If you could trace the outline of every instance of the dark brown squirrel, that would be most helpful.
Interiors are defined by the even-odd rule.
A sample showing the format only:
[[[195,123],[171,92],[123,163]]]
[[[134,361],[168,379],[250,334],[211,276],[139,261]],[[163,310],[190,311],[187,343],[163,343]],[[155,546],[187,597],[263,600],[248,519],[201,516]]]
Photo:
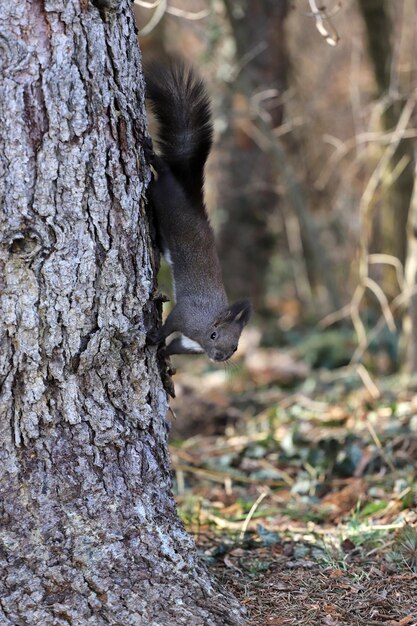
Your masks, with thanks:
[[[214,235],[208,219],[204,201],[204,167],[211,148],[213,131],[210,101],[203,82],[180,58],[162,62],[154,62],[145,69],[146,96],[159,127],[157,142],[159,155],[152,161],[158,177],[150,184],[150,196],[155,214],[160,247],[172,270],[175,304],[162,327],[148,335],[148,343],[159,344],[174,332],[181,333],[162,350],[165,356],[183,353],[206,353],[213,361],[227,361],[236,350],[241,333],[250,316],[251,308],[249,300],[243,300],[229,306],[223,282],[220,264],[216,249]]]

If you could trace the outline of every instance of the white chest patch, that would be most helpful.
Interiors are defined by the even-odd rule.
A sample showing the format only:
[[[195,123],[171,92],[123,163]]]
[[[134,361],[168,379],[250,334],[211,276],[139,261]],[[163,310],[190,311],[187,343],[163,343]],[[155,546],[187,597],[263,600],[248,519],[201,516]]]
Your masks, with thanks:
[[[167,247],[164,251],[164,256],[167,263],[172,267],[172,260],[170,252],[168,248]]]
[[[181,335],[180,340],[182,346],[186,349],[192,350],[196,352],[203,353],[204,351],[200,344],[196,341],[192,340],[184,335]]]

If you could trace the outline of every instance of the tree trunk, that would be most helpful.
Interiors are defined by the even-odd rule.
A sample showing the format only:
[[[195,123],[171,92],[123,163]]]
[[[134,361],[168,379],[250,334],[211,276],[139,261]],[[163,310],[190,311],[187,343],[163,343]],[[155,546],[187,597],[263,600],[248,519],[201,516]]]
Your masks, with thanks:
[[[221,228],[219,240],[219,252],[223,267],[227,291],[232,298],[251,296],[257,310],[264,304],[265,280],[268,272],[271,256],[276,247],[276,234],[271,231],[271,223],[277,210],[276,173],[270,163],[270,159],[242,128],[249,117],[250,101],[254,95],[276,91],[276,96],[268,99],[261,107],[268,111],[272,127],[280,126],[283,110],[281,96],[286,87],[288,63],[284,31],[284,23],[288,8],[288,0],[244,0],[238,3],[228,0],[224,0],[236,43],[236,65],[241,68],[232,87],[230,121],[228,129],[221,141],[221,153],[224,160],[221,169],[219,200],[223,206],[226,218]]]
[[[156,315],[152,297],[154,277],[143,197],[150,174],[142,150],[146,137],[142,77],[134,24],[128,0],[112,1],[115,12],[83,0],[26,0],[0,3],[0,47],[2,70],[0,93],[1,144],[0,287],[0,625],[95,625],[231,625],[244,623],[237,601],[218,588],[198,561],[193,541],[185,532],[175,512],[167,450],[166,396],[162,387],[154,349],[145,348],[146,329]]]
[[[406,302],[407,310],[403,320],[403,328],[404,334],[403,341],[405,348],[405,363],[407,372],[415,377],[417,373],[417,168],[415,174],[415,185],[409,215],[407,234],[408,234],[408,251],[405,269],[405,273],[407,296]]]

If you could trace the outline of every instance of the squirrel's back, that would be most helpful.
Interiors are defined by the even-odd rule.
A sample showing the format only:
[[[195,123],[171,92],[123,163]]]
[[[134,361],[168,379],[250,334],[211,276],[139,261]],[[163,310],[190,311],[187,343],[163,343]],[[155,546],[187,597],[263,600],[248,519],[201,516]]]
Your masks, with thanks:
[[[159,126],[157,143],[160,155],[170,167],[172,172],[183,187],[192,197],[203,201],[204,167],[211,148],[213,132],[210,101],[203,82],[188,65],[178,58],[150,63],[145,70],[146,88],[146,95]]]

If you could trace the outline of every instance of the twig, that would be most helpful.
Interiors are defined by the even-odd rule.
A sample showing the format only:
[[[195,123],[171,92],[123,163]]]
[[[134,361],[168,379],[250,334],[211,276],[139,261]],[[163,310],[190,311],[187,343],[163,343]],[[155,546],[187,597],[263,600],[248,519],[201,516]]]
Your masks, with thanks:
[[[385,316],[381,315],[377,323],[368,335],[365,344],[357,347],[351,359],[351,363],[355,363],[361,360],[366,350],[375,339],[385,326]],[[417,284],[412,289],[406,289],[395,297],[391,304],[391,311],[393,313],[409,300],[408,299],[417,293]]]
[[[224,480],[224,485],[225,491],[228,496],[232,495],[233,491],[233,485],[232,480],[230,476],[226,476]]]
[[[255,58],[267,49],[269,47],[265,41],[261,41],[251,50],[250,50],[245,54],[241,57],[240,62],[236,64],[231,76],[231,80],[236,80],[240,73],[244,68],[247,65]]]
[[[394,132],[365,132],[357,135],[353,138],[342,142],[337,138],[330,135],[323,135],[323,141],[333,146],[335,150],[328,159],[324,165],[321,173],[315,183],[315,187],[320,190],[324,189],[332,175],[335,169],[343,158],[352,150],[356,149],[361,145],[373,143],[388,144],[392,141]],[[411,139],[417,137],[417,129],[406,129],[403,134],[403,139]]]
[[[367,341],[366,330],[359,313],[359,307],[365,292],[365,289],[363,285],[359,284],[356,288],[350,306],[351,310],[350,312],[353,325],[356,333],[358,337],[358,345],[361,346],[365,345]]]
[[[316,0],[309,0],[311,10],[316,22],[316,27],[319,33],[324,37],[326,41],[329,45],[334,46],[338,43],[339,39],[338,33],[332,23],[331,23],[329,15],[327,13],[326,9],[317,7]],[[328,21],[327,22],[328,28],[324,25],[324,20]]]
[[[404,106],[393,134],[392,140],[385,150],[369,179],[361,198],[359,210],[360,226],[360,234],[359,282],[351,301],[351,319],[358,337],[358,347],[351,359],[357,358],[357,352],[363,354],[369,344],[364,325],[360,317],[359,309],[366,289],[370,289],[377,298],[380,304],[383,316],[388,327],[394,333],[396,329],[394,319],[385,294],[376,282],[369,277],[369,273],[368,230],[370,222],[371,204],[381,179],[401,140],[409,122],[417,100],[417,91],[415,90]]]
[[[372,425],[367,415],[366,418],[366,425],[369,432],[382,457],[392,472],[396,471],[394,466],[390,458],[386,455],[382,445],[377,434]]]
[[[257,499],[252,506],[246,518],[243,523],[241,531],[239,535],[239,540],[242,541],[248,528],[250,522],[259,505],[268,494],[268,492],[264,491],[259,495]]]
[[[199,467],[189,465],[173,463],[173,469],[176,471],[182,471],[185,473],[189,473],[199,475],[205,477],[210,480],[224,484],[225,479],[229,477],[233,482],[238,483],[260,485],[264,485],[270,487],[276,487],[281,486],[286,483],[284,480],[260,479],[251,478],[244,476],[216,470],[211,470]]]
[[[395,268],[398,285],[401,291],[405,290],[406,286],[404,272],[404,268],[402,263],[398,258],[388,254],[377,254],[376,253],[368,255],[368,264],[385,264],[390,265]]]
[[[367,275],[368,253],[367,254],[368,243],[367,221],[372,200],[375,194],[377,188],[382,178],[383,174],[397,149],[400,142],[407,127],[416,103],[417,93],[415,90],[407,101],[403,109],[392,137],[392,140],[385,150],[382,156],[369,179],[360,201],[359,211],[359,215],[361,222],[361,232],[362,234],[360,244],[361,251],[360,266],[360,275],[362,279]]]
[[[210,15],[210,10],[204,10],[197,12],[193,12],[187,11],[174,7],[168,5],[166,0],[155,0],[151,2],[144,0],[134,0],[134,3],[146,9],[160,9],[160,11],[156,11],[148,23],[139,33],[141,35],[147,35],[152,31],[160,20],[164,12],[172,15],[176,17],[180,17],[192,21],[200,20]],[[163,11],[160,7],[162,3],[163,7]],[[154,16],[157,12],[157,17]],[[161,11],[162,15],[159,15]]]
[[[134,4],[136,4],[144,8],[151,9],[155,8],[159,5],[161,0],[154,0],[153,2],[149,2],[145,0],[134,0]]]
[[[329,403],[325,402],[313,400],[305,395],[298,393],[289,396],[281,402],[280,403],[281,408],[285,409],[293,405],[293,404],[297,404],[309,410],[314,411],[320,412],[324,411],[329,408]]]
[[[292,214],[283,207],[283,221],[289,249],[290,253],[290,260],[293,267],[293,275],[296,292],[301,302],[308,303],[310,307],[313,302],[313,293],[308,278],[307,264],[304,253],[299,221],[296,216]]]
[[[364,280],[364,286],[371,290],[374,294],[378,300],[381,307],[382,313],[386,321],[388,327],[391,332],[395,332],[396,328],[394,320],[389,305],[388,300],[385,294],[381,288],[374,280],[367,276]]]
[[[198,12],[193,12],[185,11],[181,9],[167,5],[166,12],[176,17],[180,17],[192,21],[197,21],[205,18],[210,15],[210,10],[202,10]]]
[[[357,372],[366,388],[369,392],[371,396],[375,401],[377,399],[382,395],[379,389],[372,379],[369,373],[363,364],[358,364],[357,368]]]
[[[155,6],[155,10],[152,16],[148,22],[138,33],[139,36],[145,36],[154,30],[161,20],[166,11],[167,5],[167,0],[158,0]]]
[[[331,313],[327,315],[318,322],[318,326],[324,329],[332,325],[337,322],[350,316],[351,306],[349,303],[340,309]]]
[[[202,516],[216,524],[219,528],[231,530],[238,530],[242,527],[240,522],[234,522],[220,517],[211,513],[206,512],[202,511]]]

